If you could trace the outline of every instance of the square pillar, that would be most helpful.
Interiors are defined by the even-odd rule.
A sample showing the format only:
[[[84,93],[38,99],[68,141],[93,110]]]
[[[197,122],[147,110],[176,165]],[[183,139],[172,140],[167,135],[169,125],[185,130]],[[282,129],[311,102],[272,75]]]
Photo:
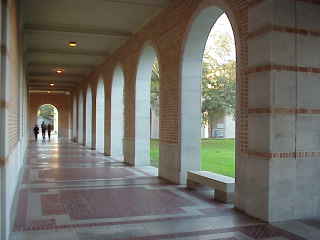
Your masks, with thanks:
[[[249,94],[248,111],[249,115],[248,140],[248,157],[242,159],[242,171],[238,179],[242,182],[237,193],[237,207],[251,215],[269,222],[280,221],[318,216],[320,212],[320,188],[317,183],[320,175],[320,102],[319,98],[320,86],[320,54],[316,46],[320,41],[319,34],[315,34],[316,22],[320,22],[320,5],[312,1],[280,0],[264,0],[250,5],[248,11],[248,64],[247,75],[249,87]]]

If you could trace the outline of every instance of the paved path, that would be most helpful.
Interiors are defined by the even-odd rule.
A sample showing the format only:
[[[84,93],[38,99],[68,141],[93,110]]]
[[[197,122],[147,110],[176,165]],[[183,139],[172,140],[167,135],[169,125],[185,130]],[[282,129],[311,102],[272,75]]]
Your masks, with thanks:
[[[127,240],[131,239],[140,240],[232,240],[251,240],[255,239],[274,240],[285,240],[320,239],[320,221],[314,220],[296,221],[278,224],[271,226],[246,216],[234,210],[232,205],[218,203],[199,193],[187,191],[183,186],[172,185],[152,175],[148,168],[135,168],[129,167],[118,161],[75,144],[67,142],[59,142],[44,143],[30,143],[22,181],[20,185],[15,212],[16,216],[11,240]]]

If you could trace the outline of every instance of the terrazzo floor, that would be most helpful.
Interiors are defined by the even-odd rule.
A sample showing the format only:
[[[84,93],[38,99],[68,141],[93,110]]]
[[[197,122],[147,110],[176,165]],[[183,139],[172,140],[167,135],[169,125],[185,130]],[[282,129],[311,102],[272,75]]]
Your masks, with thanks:
[[[30,142],[23,178],[19,186],[15,210],[15,218],[11,240],[142,240],[251,240],[261,239],[266,240],[287,240],[320,239],[320,219],[310,219],[277,223],[270,225],[247,216],[235,210],[232,205],[224,204],[213,201],[207,195],[188,190],[183,186],[173,185],[156,177],[156,170],[149,168],[136,168],[130,167],[115,159],[85,148],[74,143],[61,141],[43,142]]]

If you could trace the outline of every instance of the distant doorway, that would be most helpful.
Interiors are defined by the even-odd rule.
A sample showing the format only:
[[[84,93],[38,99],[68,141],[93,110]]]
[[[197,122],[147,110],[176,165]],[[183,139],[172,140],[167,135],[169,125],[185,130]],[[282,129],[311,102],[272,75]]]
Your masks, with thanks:
[[[47,125],[50,124],[53,126],[53,129],[51,133],[52,138],[53,138],[57,139],[59,134],[59,128],[58,130],[59,125],[59,121],[58,111],[56,107],[50,104],[44,104],[39,107],[37,114],[37,123],[39,127],[40,127],[43,122]]]

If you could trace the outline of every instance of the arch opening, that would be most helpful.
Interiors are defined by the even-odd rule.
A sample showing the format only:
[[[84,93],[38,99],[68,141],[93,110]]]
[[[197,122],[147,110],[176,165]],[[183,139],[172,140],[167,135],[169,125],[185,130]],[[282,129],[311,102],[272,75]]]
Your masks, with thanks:
[[[234,34],[229,20],[224,10],[217,7],[208,7],[200,12],[193,22],[185,45],[182,66],[181,107],[181,181],[186,182],[186,172],[190,170],[205,170],[233,177],[235,176],[235,124],[236,76],[236,49],[234,39]]]
[[[94,147],[92,145],[92,90],[90,86],[89,86],[86,93],[86,134],[85,145],[90,148]]]
[[[105,92],[103,79],[100,79],[97,86],[96,103],[96,150],[99,152],[104,153],[105,151],[104,143],[105,141]]]
[[[157,58],[156,56],[152,69],[151,83],[150,94],[150,135],[151,139],[150,146],[150,156],[151,166],[158,168],[159,168],[160,155],[159,143],[160,145],[160,72],[159,63]]]
[[[72,131],[72,135],[73,141],[76,141],[77,139],[77,134],[78,136],[77,131],[78,131],[77,128],[77,114],[78,110],[77,103],[77,98],[75,95],[73,98],[73,105],[72,124],[73,126]]]
[[[58,139],[59,135],[59,115],[58,110],[54,105],[48,104],[43,104],[38,108],[37,115],[37,124],[40,129],[40,133],[41,131],[41,127],[42,123],[44,123],[46,128],[46,134],[45,138],[47,139],[49,137],[48,133],[48,129],[49,123],[51,126],[51,139]]]
[[[136,96],[135,103],[136,101],[135,122],[135,166],[147,166],[152,165],[158,168],[159,160],[159,139],[153,140],[151,145],[150,137],[159,138],[159,133],[154,133],[159,131],[159,127],[155,126],[153,129],[154,122],[152,117],[155,112],[155,107],[157,104],[159,109],[159,91],[156,95],[152,93],[152,90],[159,89],[160,80],[159,79],[152,82],[155,77],[154,72],[155,66],[159,69],[157,64],[158,60],[156,52],[149,44],[143,51],[139,61],[137,73],[136,86]],[[156,75],[159,77],[159,70]],[[158,85],[158,87],[153,87],[153,85]]]
[[[84,111],[83,94],[84,93],[80,92],[78,102],[78,143],[80,144],[84,144]]]
[[[123,148],[124,126],[124,74],[122,68],[118,65],[115,70],[112,83],[111,104],[111,156],[119,160],[123,160]]]

